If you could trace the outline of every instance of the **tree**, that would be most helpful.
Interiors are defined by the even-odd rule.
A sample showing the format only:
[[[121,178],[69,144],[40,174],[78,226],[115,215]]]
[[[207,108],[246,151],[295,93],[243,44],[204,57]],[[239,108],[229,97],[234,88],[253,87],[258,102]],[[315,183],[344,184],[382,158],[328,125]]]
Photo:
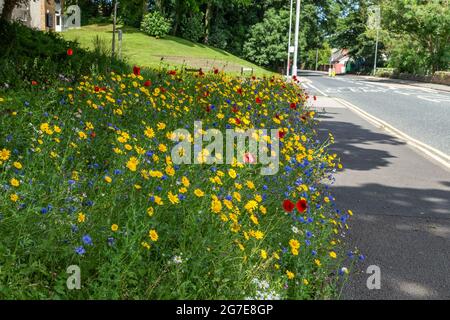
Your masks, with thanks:
[[[246,58],[260,65],[274,68],[279,67],[283,64],[286,58],[286,45],[288,41],[289,13],[286,9],[278,10],[272,8],[266,11],[263,21],[252,26],[250,30],[250,38],[245,42],[243,51]]]
[[[447,70],[450,66],[450,14],[449,1],[435,0],[396,0],[394,1],[384,1],[382,6],[383,14],[383,27],[389,31],[389,45],[393,55],[393,61],[404,71],[413,71],[417,64],[421,65],[425,70],[421,72],[429,72],[433,73],[438,70]],[[403,59],[403,55],[410,58],[414,64],[409,66],[402,63]]]

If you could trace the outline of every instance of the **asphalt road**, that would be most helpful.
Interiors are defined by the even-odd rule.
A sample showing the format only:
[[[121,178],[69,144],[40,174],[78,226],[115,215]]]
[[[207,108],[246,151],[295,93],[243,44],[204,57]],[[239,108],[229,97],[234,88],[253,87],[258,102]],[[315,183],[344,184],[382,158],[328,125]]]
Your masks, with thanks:
[[[331,78],[326,74],[310,71],[303,71],[299,74],[303,87],[312,95],[318,95],[342,98],[378,118],[386,122],[410,136],[450,156],[450,92],[440,91],[430,88],[394,83],[387,81],[379,81],[348,75]]]
[[[323,140],[330,132],[335,136],[335,142],[330,149],[341,158],[344,168],[335,175],[335,181],[330,181],[330,186],[338,207],[342,210],[350,209],[355,213],[349,222],[350,227],[344,239],[348,250],[358,249],[365,257],[364,261],[355,264],[342,291],[341,299],[450,299],[450,171],[421,154],[403,141],[368,122],[339,102],[318,92],[317,102],[311,99],[311,104],[317,111],[320,122],[318,131]],[[380,270],[380,289],[368,289],[367,284],[369,266],[377,266]],[[371,106],[371,98],[382,100],[381,93],[371,93],[377,97],[358,95],[363,104],[353,100],[354,104],[361,108],[365,105]],[[337,82],[333,79],[320,79],[313,82],[313,86],[323,84],[320,90],[325,89],[323,83]],[[351,259],[346,259],[345,266],[351,266]],[[345,98],[352,98],[352,94],[348,94]]]

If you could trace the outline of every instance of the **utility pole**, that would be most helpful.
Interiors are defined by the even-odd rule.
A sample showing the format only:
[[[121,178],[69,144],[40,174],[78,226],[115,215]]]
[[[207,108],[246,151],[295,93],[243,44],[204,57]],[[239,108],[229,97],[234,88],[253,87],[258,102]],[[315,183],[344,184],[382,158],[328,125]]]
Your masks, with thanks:
[[[298,44],[299,32],[300,14],[301,4],[301,0],[297,0],[296,9],[296,16],[294,42],[294,56],[293,61],[292,76],[297,75],[297,69],[298,49]]]
[[[315,71],[317,71],[318,67],[318,48],[316,48],[316,58],[315,67]]]
[[[377,74],[376,73],[377,66],[377,62],[379,35],[379,31],[381,23],[381,11],[380,6],[376,5],[374,5],[369,8],[370,13],[368,23],[369,28],[374,29],[375,27],[376,31],[376,35],[375,52],[374,62],[373,75]]]
[[[116,0],[114,6],[113,23],[112,41],[112,56],[114,59],[115,51],[115,42],[116,24],[116,20],[117,12],[118,0]]]
[[[286,76],[289,77],[290,71],[290,62],[291,44],[291,36],[292,22],[293,4],[293,0],[291,0],[290,3],[290,9],[289,28],[288,44],[287,63]]]

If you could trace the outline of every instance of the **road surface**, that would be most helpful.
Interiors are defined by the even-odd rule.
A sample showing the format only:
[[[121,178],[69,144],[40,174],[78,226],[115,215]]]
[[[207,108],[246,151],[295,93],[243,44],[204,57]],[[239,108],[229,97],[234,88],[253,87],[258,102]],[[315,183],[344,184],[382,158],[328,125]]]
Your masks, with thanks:
[[[347,75],[330,78],[327,74],[310,71],[303,71],[299,74],[303,87],[312,95],[318,95],[342,98],[376,117],[381,119],[410,136],[450,156],[450,92],[440,91],[434,89],[381,81],[367,79],[360,77]]]
[[[317,132],[325,139],[330,131],[335,136],[335,143],[330,149],[341,157],[344,169],[337,173],[330,187],[340,210],[352,209],[354,215],[350,221],[350,228],[344,239],[349,250],[356,248],[367,258],[355,265],[341,295],[342,299],[450,299],[450,170],[430,159],[411,147],[404,141],[375,126],[332,97],[340,97],[390,123],[399,126],[411,136],[448,151],[449,141],[443,138],[450,128],[450,105],[445,92],[427,92],[411,86],[393,89],[379,84],[369,84],[349,76],[338,80],[321,75],[313,74],[302,78],[304,85],[311,95],[317,95],[317,101],[310,100],[318,115],[320,122]],[[369,276],[366,272],[368,267],[373,265],[379,267],[381,272],[381,288],[369,290],[366,283]],[[434,112],[441,112],[437,117]],[[351,264],[347,259],[346,266]]]

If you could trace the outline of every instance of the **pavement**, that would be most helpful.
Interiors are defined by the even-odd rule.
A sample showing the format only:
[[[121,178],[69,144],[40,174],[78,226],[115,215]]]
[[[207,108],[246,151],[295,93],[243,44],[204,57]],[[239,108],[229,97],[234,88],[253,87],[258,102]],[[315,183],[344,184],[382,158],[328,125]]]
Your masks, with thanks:
[[[328,85],[333,79],[316,79],[323,76],[314,75],[306,90],[317,95],[317,101],[310,101],[320,116],[319,135],[325,138],[330,131],[335,137],[335,144],[330,148],[340,156],[345,169],[338,173],[331,187],[339,207],[343,209],[352,209],[354,213],[345,240],[349,250],[357,247],[367,258],[356,265],[343,289],[340,299],[450,299],[450,170],[412,147],[403,140],[374,125],[333,97],[348,98],[360,108],[371,110],[377,106],[383,110],[397,107],[403,110],[409,105],[415,111],[418,103],[423,108],[442,109],[440,118],[444,112],[450,112],[446,100],[439,103],[415,98],[411,95],[389,92],[394,90],[369,92],[365,95],[361,94],[355,99],[356,92],[346,95],[335,88],[349,87],[337,79],[337,84]],[[381,288],[369,290],[365,284],[370,274],[366,273],[369,265],[379,266],[381,273]],[[430,132],[445,134],[450,126],[445,126],[446,120],[438,121]],[[450,146],[441,140],[437,145],[444,149]],[[393,120],[397,111],[389,114]],[[426,135],[421,135],[421,139],[427,142]],[[383,120],[389,116],[382,112]],[[378,86],[368,87],[376,91]],[[352,87],[363,86],[352,83]],[[407,98],[403,102],[398,96]],[[387,104],[380,106],[380,100]]]
[[[300,73],[300,79],[305,89],[312,95],[317,95],[342,98],[374,116],[383,120],[389,124],[413,138],[426,144],[450,156],[450,92],[424,87],[414,86],[376,78],[371,80],[367,77],[353,76],[338,76],[331,78],[320,72],[307,71]],[[421,82],[416,84],[423,85]],[[437,84],[432,86],[436,88]]]

